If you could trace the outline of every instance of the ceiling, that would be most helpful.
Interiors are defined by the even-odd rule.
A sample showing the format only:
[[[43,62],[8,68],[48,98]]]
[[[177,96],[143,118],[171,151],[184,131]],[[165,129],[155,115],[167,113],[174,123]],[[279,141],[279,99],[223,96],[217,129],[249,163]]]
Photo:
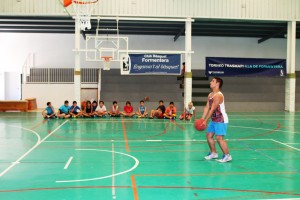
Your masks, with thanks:
[[[255,21],[225,20],[220,20],[196,19],[192,24],[192,36],[211,36],[234,37],[250,37],[257,38],[259,43],[271,38],[285,38],[287,27],[287,22]],[[0,32],[19,33],[57,33],[74,34],[75,22],[71,17],[43,16],[0,16]],[[129,21],[119,20],[119,34],[124,34],[128,35],[132,34],[137,35],[165,35],[174,36],[174,42],[179,37],[185,34],[185,22],[142,21]],[[99,25],[100,30],[99,33],[104,34],[112,33],[111,31],[107,31],[107,29],[116,29],[117,25],[116,20],[100,20]],[[95,20],[91,20],[92,29],[87,31],[82,32],[83,36],[90,34],[95,34],[98,22]],[[297,38],[300,38],[300,23],[297,23]]]

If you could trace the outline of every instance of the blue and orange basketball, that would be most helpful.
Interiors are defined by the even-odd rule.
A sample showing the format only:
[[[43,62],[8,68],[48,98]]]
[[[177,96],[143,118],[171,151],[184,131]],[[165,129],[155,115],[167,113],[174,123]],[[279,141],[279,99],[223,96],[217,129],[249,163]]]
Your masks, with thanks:
[[[203,124],[204,120],[205,119],[199,119],[195,121],[194,126],[196,130],[200,131],[204,131],[206,129],[206,125]]]

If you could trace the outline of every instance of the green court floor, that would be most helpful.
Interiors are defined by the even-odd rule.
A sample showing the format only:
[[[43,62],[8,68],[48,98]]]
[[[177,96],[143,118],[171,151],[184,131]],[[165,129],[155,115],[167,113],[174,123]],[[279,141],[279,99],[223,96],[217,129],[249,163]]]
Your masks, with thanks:
[[[193,122],[181,121],[118,118],[71,119],[67,120],[59,119],[43,120],[40,113],[0,113],[0,200],[7,200],[14,199],[51,200],[61,199],[68,200],[82,199],[87,200],[101,199],[144,200],[156,200],[237,199],[295,199],[300,198],[300,113],[291,113],[280,112],[276,113],[229,113],[230,124],[227,137],[229,147],[233,160],[229,163],[219,163],[215,161],[207,161],[203,158],[208,152],[208,148],[205,138],[205,132],[198,132],[193,129]]]

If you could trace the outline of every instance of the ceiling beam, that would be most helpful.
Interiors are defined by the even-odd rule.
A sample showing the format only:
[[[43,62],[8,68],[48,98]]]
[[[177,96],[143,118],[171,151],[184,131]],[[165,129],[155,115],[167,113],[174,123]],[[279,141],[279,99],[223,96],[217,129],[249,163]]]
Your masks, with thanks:
[[[177,34],[176,34],[174,38],[174,42],[176,42],[178,38],[182,35],[183,32],[184,34],[185,29],[185,25],[184,25]]]
[[[278,30],[277,31],[272,33],[272,34],[265,36],[258,40],[258,44],[262,43],[263,42],[276,36],[279,35],[286,33],[287,29],[285,27],[284,29]]]

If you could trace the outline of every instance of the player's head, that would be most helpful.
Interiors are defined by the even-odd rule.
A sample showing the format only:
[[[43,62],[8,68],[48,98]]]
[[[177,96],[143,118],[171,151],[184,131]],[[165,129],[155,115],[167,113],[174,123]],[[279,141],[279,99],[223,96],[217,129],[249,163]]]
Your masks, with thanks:
[[[214,77],[211,81],[210,84],[210,88],[213,89],[218,88],[216,89],[221,89],[223,84],[223,80],[222,79],[218,77]]]
[[[47,106],[50,107],[51,107],[51,102],[47,102]]]
[[[116,106],[117,106],[117,101],[113,101],[113,105]]]
[[[169,105],[170,108],[172,109],[174,106],[174,102],[170,102]]]
[[[188,105],[188,107],[190,110],[193,106],[193,103],[191,101]]]
[[[144,100],[141,100],[140,102],[140,106],[141,104],[143,107],[144,103]]]
[[[182,65],[185,66],[185,62],[183,62]]]
[[[65,100],[64,105],[67,106],[68,106],[69,103],[68,100]]]
[[[159,105],[163,105],[164,103],[163,99],[162,101],[161,99],[159,102]]]
[[[126,106],[131,106],[131,102],[130,101],[126,101]]]
[[[76,106],[77,104],[77,102],[75,101],[73,101],[73,106]]]

